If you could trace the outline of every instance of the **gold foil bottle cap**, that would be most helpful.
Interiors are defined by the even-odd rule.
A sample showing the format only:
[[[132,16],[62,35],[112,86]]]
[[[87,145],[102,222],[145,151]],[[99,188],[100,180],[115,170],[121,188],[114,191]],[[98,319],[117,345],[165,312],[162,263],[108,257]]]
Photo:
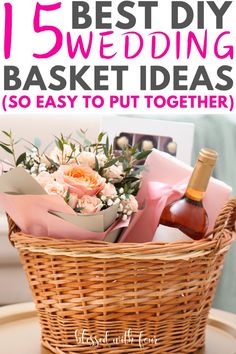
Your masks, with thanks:
[[[214,166],[218,157],[218,153],[215,150],[207,148],[202,148],[199,153],[198,160],[209,165]]]
[[[206,190],[215,165],[216,161],[218,157],[218,153],[214,150],[206,148],[204,148],[200,150],[197,161],[192,174],[190,178],[186,193],[189,196],[201,192],[201,199],[203,198],[203,194]]]

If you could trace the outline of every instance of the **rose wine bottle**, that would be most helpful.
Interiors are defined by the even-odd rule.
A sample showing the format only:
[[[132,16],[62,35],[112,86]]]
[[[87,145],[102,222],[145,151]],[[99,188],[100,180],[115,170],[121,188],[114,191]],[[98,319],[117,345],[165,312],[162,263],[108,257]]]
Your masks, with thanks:
[[[160,220],[160,224],[157,230],[157,234],[156,241],[166,241],[189,240],[189,239],[198,240],[204,237],[208,228],[208,216],[203,204],[203,199],[218,156],[218,154],[213,150],[204,148],[200,152],[195,166],[189,181],[187,188],[183,197],[171,203],[164,208]]]

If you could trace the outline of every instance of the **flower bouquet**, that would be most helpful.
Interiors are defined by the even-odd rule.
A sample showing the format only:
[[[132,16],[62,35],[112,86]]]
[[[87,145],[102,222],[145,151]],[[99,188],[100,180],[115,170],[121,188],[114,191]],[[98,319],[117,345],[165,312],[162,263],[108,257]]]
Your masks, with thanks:
[[[15,140],[11,132],[2,131],[6,139],[0,142],[0,147],[11,156],[11,160],[1,160],[2,186],[4,181],[9,181],[13,169],[15,176],[12,183],[16,186],[20,183],[19,172],[28,188],[32,182],[26,175],[22,174],[22,169],[43,188],[45,194],[59,198],[60,202],[67,203],[67,208],[62,210],[54,205],[50,211],[50,213],[71,223],[93,232],[104,232],[109,229],[106,240],[114,242],[121,230],[119,226],[114,231],[112,227],[121,221],[120,226],[127,226],[131,216],[138,211],[138,204],[136,197],[140,187],[141,179],[140,173],[144,166],[139,166],[139,162],[147,157],[151,150],[139,151],[137,146],[131,146],[124,144],[120,153],[116,155],[106,133],[100,133],[95,143],[89,142],[86,138],[86,132],[81,132],[80,140],[76,139],[71,135],[55,137],[55,146],[49,146],[41,152],[40,146],[31,143],[23,139]],[[27,144],[27,150],[19,155],[16,154],[17,146],[22,140]],[[23,188],[22,192],[17,194],[30,194]],[[4,189],[0,192],[8,192],[9,188]],[[16,205],[18,199],[10,202]],[[73,210],[73,214],[69,211],[68,207]],[[37,203],[34,196],[33,203]]]

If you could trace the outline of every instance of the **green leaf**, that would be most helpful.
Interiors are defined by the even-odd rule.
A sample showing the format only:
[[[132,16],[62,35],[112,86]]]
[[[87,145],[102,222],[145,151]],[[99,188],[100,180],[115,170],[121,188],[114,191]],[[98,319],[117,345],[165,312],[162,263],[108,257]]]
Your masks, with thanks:
[[[151,152],[151,150],[147,150],[143,151],[136,156],[136,160],[138,160],[138,161],[143,159],[147,157]]]
[[[54,161],[46,155],[45,156],[52,166],[56,166],[54,167],[58,168],[61,166],[59,164]]]
[[[87,131],[83,131],[79,130],[81,131],[76,131],[77,136],[84,141],[83,142],[84,148],[85,146],[89,146],[91,145],[91,141],[87,139],[85,135]]]
[[[130,153],[132,157],[135,153],[136,153],[138,148],[137,144],[133,145],[130,149]]]
[[[70,199],[70,191],[68,187],[66,194],[64,198],[65,202],[68,203]]]
[[[140,186],[141,185],[137,183],[134,187],[133,190],[132,194],[135,196],[138,194]]]
[[[126,183],[124,186],[124,192],[126,195],[129,191],[129,187]]]
[[[125,159],[124,159],[122,164],[123,166],[123,170],[126,171],[130,166],[129,167],[129,162]]]
[[[101,132],[98,137],[98,142],[100,143],[105,135],[107,134],[103,132]]]
[[[59,149],[59,150],[63,151],[64,149],[64,145],[62,141],[62,139],[61,141],[58,137],[55,142],[57,146]]]
[[[97,158],[95,155],[95,171],[97,171],[98,173],[99,169],[99,163]]]
[[[38,146],[37,146],[31,142],[26,139],[22,138],[18,140],[15,144],[15,145],[21,141],[23,141],[35,148],[38,152],[39,150]],[[28,148],[26,148],[29,150],[32,150]]]
[[[131,175],[133,176],[137,176],[138,175],[143,171],[145,170],[145,166],[141,166],[138,168],[133,172],[132,173]]]
[[[34,159],[33,161],[35,163],[33,164],[40,165],[40,162]]]
[[[103,168],[105,169],[106,168],[113,166],[114,164],[118,162],[118,158],[114,158],[116,159],[113,159],[109,161],[105,164]]]
[[[26,153],[25,152],[21,154],[18,158],[16,162],[16,166],[20,165],[22,163],[26,160]]]
[[[99,169],[99,163],[96,155],[95,157],[95,171],[97,171],[98,173]]]
[[[20,142],[25,140],[22,138],[20,139],[19,139],[13,143],[15,144],[13,145],[16,145]],[[10,144],[9,143],[9,145],[10,145]]]
[[[79,207],[78,207],[74,209],[75,212],[80,213],[83,208]]]
[[[0,147],[10,154],[13,155],[13,152],[9,149],[11,148],[9,148],[5,145],[4,144],[0,144]]]
[[[139,181],[140,179],[136,177],[132,176],[127,176],[129,177],[125,177],[124,181],[125,179],[125,182],[130,182],[131,183]]]
[[[125,159],[125,157],[121,155],[121,156],[118,157],[118,160],[119,162],[123,162]]]
[[[71,150],[74,152],[76,148],[75,145],[76,144],[70,143]]]
[[[113,151],[113,147],[114,146],[110,145],[110,149],[109,154],[112,155]]]
[[[108,153],[109,151],[109,138],[107,135],[106,142],[106,149]]]
[[[0,140],[0,144],[4,145],[5,146],[10,146],[12,145],[1,141]]]
[[[89,147],[89,148],[98,147],[103,148],[104,144],[100,144],[94,143],[92,144],[87,145],[89,146],[84,146],[84,148]]]
[[[132,168],[130,165],[129,167],[125,168],[124,171],[126,174],[130,172]]]
[[[9,138],[13,137],[12,136],[12,132],[10,131],[11,132],[3,131],[1,132]]]
[[[108,151],[105,144],[104,146],[103,144],[103,151],[106,157],[108,157]]]

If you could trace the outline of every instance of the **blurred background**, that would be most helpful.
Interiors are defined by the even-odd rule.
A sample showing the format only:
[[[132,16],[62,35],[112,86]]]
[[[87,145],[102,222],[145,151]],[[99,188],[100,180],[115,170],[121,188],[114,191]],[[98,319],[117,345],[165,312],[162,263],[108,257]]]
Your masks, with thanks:
[[[214,149],[219,153],[219,158],[213,174],[214,177],[223,181],[232,187],[232,195],[236,197],[236,116],[232,115],[228,116],[222,115],[179,115],[173,116],[159,116],[154,118],[160,120],[164,120],[193,123],[195,127],[192,157],[192,165],[194,165],[199,152],[202,147],[206,147]],[[236,313],[236,235],[235,240],[232,245],[230,250],[226,258],[224,267],[213,305],[216,308],[231,312]],[[148,118],[154,119],[152,115],[144,117],[137,115],[136,117],[149,119]]]
[[[165,120],[177,122],[182,122],[193,123],[195,127],[192,157],[192,164],[194,164],[199,151],[203,147],[208,147],[214,149],[219,152],[219,159],[216,167],[214,171],[214,177],[223,181],[232,186],[234,196],[236,193],[236,116],[210,115],[170,115],[172,116],[164,115],[133,115],[125,117],[131,124],[133,118],[140,118],[145,119],[145,124],[151,124],[149,119]],[[53,135],[58,135],[62,132],[66,135],[81,129],[86,130],[88,139],[93,140],[97,137],[100,129],[100,122],[103,117],[84,115],[85,116],[73,115],[66,115],[62,116],[50,115],[36,116],[32,117],[28,116],[14,115],[16,116],[4,116],[0,117],[0,130],[10,130],[11,128],[17,139],[23,137],[28,140],[35,142],[40,140],[45,145],[52,140]],[[0,214],[0,305],[30,301],[31,295],[16,250],[11,246],[7,236],[7,223],[3,210]],[[236,240],[235,240],[227,256],[221,279],[218,287],[213,306],[220,309],[231,312],[236,313]],[[156,147],[165,146],[163,149],[170,149],[169,153],[175,156],[175,147],[172,140],[168,141],[169,137],[167,134],[167,144],[160,144]],[[153,125],[152,136],[158,136],[158,124]],[[114,125],[119,122],[120,116],[112,116]],[[146,139],[155,146],[156,141],[151,138]],[[2,158],[4,154],[0,151],[0,157]],[[182,139],[188,139],[183,134]],[[143,137],[135,136],[138,140]],[[131,138],[128,134],[126,139]]]
[[[236,163],[235,159],[236,151],[236,116],[232,115],[227,116],[223,115],[174,115],[170,116],[166,115],[164,116],[160,115],[160,116],[147,115],[145,116],[138,115],[134,116],[129,116],[139,118],[165,120],[179,122],[183,122],[194,123],[195,128],[192,157],[192,165],[196,160],[198,153],[202,147],[208,147],[216,150],[219,154],[219,158],[214,172],[214,176],[228,184],[233,188],[234,195],[236,195]]]

